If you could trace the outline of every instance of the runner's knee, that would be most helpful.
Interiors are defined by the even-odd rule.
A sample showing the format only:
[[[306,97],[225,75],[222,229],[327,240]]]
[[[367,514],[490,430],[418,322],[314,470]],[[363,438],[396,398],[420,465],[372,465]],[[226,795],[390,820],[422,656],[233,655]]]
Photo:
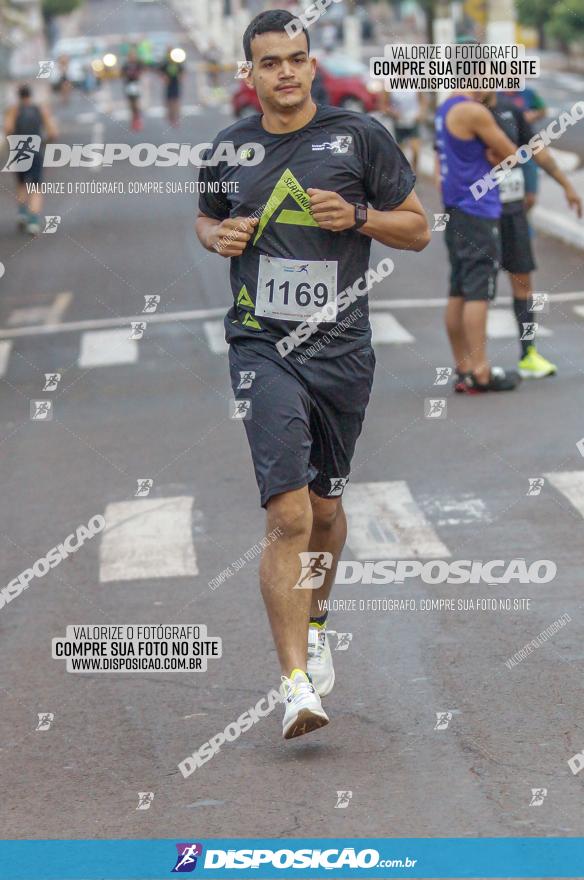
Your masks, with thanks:
[[[313,521],[314,527],[321,529],[329,529],[333,527],[342,510],[341,498],[329,499],[321,498],[312,493],[310,497],[312,507]]]
[[[280,528],[283,538],[289,539],[299,537],[305,534],[309,535],[312,527],[313,518],[311,505],[306,491],[291,491],[274,496],[267,504],[269,531]]]

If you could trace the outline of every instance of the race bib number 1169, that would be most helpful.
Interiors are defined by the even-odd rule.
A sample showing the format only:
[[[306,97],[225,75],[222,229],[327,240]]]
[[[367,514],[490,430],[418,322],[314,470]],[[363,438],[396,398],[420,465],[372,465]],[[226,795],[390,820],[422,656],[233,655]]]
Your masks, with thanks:
[[[337,320],[337,261],[310,261],[292,260],[261,255],[260,260],[255,310],[256,315],[287,321],[296,322],[305,320],[330,303],[330,318],[327,314],[327,323]]]

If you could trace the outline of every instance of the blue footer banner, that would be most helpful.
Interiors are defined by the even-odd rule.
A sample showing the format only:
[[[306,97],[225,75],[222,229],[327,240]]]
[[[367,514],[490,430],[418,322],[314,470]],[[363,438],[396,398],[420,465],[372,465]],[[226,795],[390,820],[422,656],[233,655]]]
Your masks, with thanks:
[[[161,880],[180,874],[229,880],[233,878],[332,878],[359,877],[386,880],[390,878],[584,878],[584,837],[550,838],[470,838],[274,839],[245,839],[73,840],[0,841],[0,877],[4,880]]]

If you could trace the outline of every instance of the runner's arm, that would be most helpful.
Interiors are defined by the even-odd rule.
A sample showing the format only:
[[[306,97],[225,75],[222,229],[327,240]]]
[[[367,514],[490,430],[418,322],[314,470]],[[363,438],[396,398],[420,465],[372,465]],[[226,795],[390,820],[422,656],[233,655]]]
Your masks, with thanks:
[[[416,194],[413,190],[400,205],[388,211],[381,211],[369,207],[367,221],[358,231],[389,247],[405,250],[421,251],[429,244],[431,236],[425,212]]]
[[[14,131],[16,116],[16,108],[11,107],[6,110],[4,121],[4,134],[7,136],[12,135]]]
[[[50,113],[46,107],[41,107],[40,110],[42,119],[46,134],[47,140],[55,140],[58,135],[58,129]]]
[[[563,188],[568,202],[569,206],[575,210],[580,219],[582,216],[582,200],[566,176],[558,166],[553,157],[548,149],[545,148],[532,156],[536,163],[553,179]]]
[[[439,192],[441,191],[441,181],[440,160],[437,152],[435,152],[434,157],[434,183],[436,187]]]
[[[497,164],[516,152],[516,146],[497,124],[491,112],[483,105],[473,101],[469,104],[468,119],[468,128],[469,134],[474,135],[481,139],[490,151],[489,159],[496,158]]]

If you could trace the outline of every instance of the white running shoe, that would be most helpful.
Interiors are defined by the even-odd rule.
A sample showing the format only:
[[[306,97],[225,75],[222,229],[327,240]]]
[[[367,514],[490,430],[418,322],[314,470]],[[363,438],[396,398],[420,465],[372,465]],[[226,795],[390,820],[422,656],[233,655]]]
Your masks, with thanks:
[[[303,735],[326,725],[329,721],[328,717],[322,707],[319,696],[306,673],[298,669],[293,671],[291,679],[283,675],[281,688],[285,709],[283,724],[283,738],[288,739]]]
[[[308,650],[307,671],[320,697],[328,695],[334,687],[335,675],[331,651],[325,625],[320,625],[316,623],[310,623],[308,631]]]

